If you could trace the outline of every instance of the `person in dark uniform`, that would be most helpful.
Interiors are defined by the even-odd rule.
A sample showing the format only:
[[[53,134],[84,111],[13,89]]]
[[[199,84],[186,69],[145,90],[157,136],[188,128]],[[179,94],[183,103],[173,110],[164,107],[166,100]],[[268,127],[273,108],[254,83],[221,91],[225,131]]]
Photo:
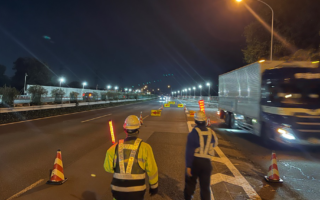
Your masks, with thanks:
[[[198,110],[194,115],[196,125],[193,129],[188,135],[186,150],[186,170],[185,183],[184,196],[185,200],[192,200],[193,196],[196,186],[198,177],[200,184],[200,190],[201,200],[210,200],[211,198],[210,178],[212,169],[211,160],[214,155],[214,148],[218,145],[218,140],[216,135],[214,131],[206,127],[206,122],[207,118],[204,112]]]

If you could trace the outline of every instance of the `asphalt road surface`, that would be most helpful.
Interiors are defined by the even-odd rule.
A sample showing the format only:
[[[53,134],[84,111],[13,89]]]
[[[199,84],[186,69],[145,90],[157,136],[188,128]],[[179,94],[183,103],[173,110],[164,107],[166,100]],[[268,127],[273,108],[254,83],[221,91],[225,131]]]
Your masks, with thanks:
[[[173,104],[170,108],[164,108],[161,117],[153,117],[149,116],[151,109],[158,109],[161,104],[156,101],[151,101],[79,113],[14,124],[0,126],[0,200],[15,199],[49,200],[54,199],[79,200],[112,200],[110,189],[112,175],[104,171],[103,164],[106,150],[112,145],[108,128],[108,120],[113,119],[117,141],[125,137],[122,126],[125,118],[131,114],[139,115],[142,110],[144,121],[140,131],[140,137],[152,146],[159,169],[159,194],[151,198],[146,192],[146,199],[165,200],[183,200],[183,192],[185,167],[184,154],[187,134],[194,124],[191,117],[182,109]],[[223,122],[216,118],[216,108],[207,108],[206,112],[210,117],[219,139],[219,146],[216,150],[216,157],[212,160],[213,170],[211,178],[212,199],[218,200],[239,199],[319,199],[320,194],[319,187],[319,153],[318,149],[306,149],[276,148],[280,176],[285,182],[281,184],[267,183],[263,178],[267,173],[267,169],[270,165],[271,149],[266,148],[258,138],[246,133],[233,132],[221,128]],[[52,168],[57,149],[61,149],[65,175],[69,180],[62,185],[56,186],[44,184],[49,178],[49,169]],[[181,101],[187,104],[188,109],[197,110],[196,104],[185,101]],[[197,187],[194,200],[199,200],[199,189]]]

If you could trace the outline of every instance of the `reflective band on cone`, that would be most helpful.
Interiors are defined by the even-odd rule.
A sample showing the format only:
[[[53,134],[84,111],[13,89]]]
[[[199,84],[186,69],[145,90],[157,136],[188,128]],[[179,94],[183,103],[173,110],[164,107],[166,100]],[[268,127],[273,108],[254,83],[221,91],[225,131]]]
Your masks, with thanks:
[[[47,181],[47,184],[60,185],[67,181],[67,177],[66,179],[63,172],[63,166],[61,152],[60,150],[57,150],[57,155],[55,160],[53,169],[51,173],[51,176],[49,181]]]
[[[278,169],[276,157],[276,153],[274,152],[272,152],[271,162],[271,166],[270,164],[268,174],[269,175],[265,176],[265,179],[269,182],[273,182],[282,183],[283,181],[280,177]]]
[[[209,116],[207,119],[207,126],[211,126],[211,121]]]

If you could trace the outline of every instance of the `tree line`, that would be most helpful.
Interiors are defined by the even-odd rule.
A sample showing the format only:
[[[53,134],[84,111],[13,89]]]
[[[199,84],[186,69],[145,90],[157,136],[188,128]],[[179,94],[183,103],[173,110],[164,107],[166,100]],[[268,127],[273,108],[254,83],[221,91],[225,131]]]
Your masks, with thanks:
[[[274,60],[294,60],[301,61],[320,60],[320,51],[319,47],[320,43],[320,2],[313,0],[305,0],[301,1],[295,0],[263,0],[273,8],[274,12],[274,31],[275,33],[273,53]],[[264,27],[260,21],[255,20],[246,27],[245,26],[244,35],[246,39],[246,46],[243,50],[244,58],[245,62],[252,63],[262,59],[268,59],[270,55],[270,32]],[[250,6],[255,6],[254,11],[269,25],[272,17],[270,9],[257,1],[254,5],[250,3]]]
[[[11,78],[5,75],[6,70],[6,66],[0,64],[0,86],[10,86],[15,88],[22,93],[24,85],[25,75],[27,73],[26,81],[27,79],[27,84],[32,85],[38,85],[51,86],[57,84],[57,77],[46,63],[32,57],[19,57],[13,64],[14,75]],[[68,84],[69,87],[78,88],[82,87],[80,82],[76,81],[73,81]]]

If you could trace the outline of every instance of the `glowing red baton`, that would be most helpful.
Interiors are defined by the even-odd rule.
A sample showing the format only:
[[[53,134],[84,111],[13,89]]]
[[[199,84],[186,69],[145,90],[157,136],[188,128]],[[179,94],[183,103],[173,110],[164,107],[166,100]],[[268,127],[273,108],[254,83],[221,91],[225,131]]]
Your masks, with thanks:
[[[114,131],[113,127],[112,120],[109,120],[109,124],[110,132],[113,145],[115,142],[115,138]]]

